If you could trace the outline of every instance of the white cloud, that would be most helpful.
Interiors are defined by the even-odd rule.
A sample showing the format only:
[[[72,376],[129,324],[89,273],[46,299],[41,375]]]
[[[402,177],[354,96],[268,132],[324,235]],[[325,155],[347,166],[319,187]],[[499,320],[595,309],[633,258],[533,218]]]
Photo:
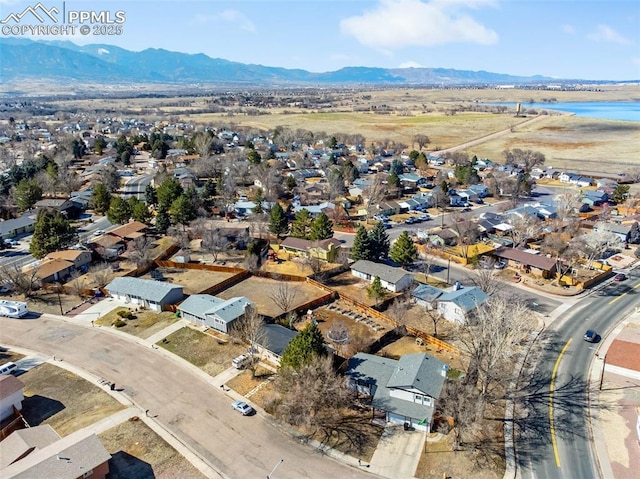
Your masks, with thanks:
[[[562,24],[562,31],[567,34],[572,35],[573,35],[577,32],[576,31],[573,25],[568,24],[564,24],[563,26]]]
[[[621,35],[607,25],[602,24],[597,27],[596,31],[588,35],[588,39],[599,42],[606,42],[617,43],[623,45],[628,45],[634,43]]]
[[[232,24],[234,24],[241,29],[250,32],[255,32],[256,28],[253,22],[241,12],[236,10],[227,9],[217,14],[197,14],[194,18],[194,22],[200,24],[214,24],[221,21]]]
[[[424,65],[419,64],[418,62],[412,61],[408,61],[400,64],[398,68],[424,68]]]
[[[380,0],[378,5],[360,15],[343,19],[340,23],[341,32],[355,37],[361,44],[380,49],[397,49],[408,46],[431,46],[452,43],[476,43],[486,45],[497,43],[498,38],[497,33],[481,24],[462,10],[495,5],[494,0],[433,0],[426,2],[419,0]]]

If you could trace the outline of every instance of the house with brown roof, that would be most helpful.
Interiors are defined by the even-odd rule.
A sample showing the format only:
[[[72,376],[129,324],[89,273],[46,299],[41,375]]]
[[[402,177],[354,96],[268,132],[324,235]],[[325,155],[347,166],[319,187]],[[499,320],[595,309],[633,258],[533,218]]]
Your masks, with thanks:
[[[518,249],[501,247],[494,252],[494,256],[507,261],[507,265],[514,268],[519,269],[529,274],[543,278],[552,278],[556,273],[556,260],[540,253],[539,251]]]
[[[89,251],[81,250],[62,250],[47,254],[44,258],[51,259],[61,259],[67,261],[72,262],[75,269],[84,272],[86,272],[87,269],[92,260],[92,256]]]
[[[108,462],[111,456],[95,434],[84,430],[80,430],[62,438],[47,424],[15,431],[0,443],[0,476],[4,479],[40,479],[45,478],[68,479],[105,479],[109,473],[109,467]]]
[[[138,221],[131,221],[112,230],[106,234],[117,237],[125,241],[132,241],[136,239],[145,235],[145,230],[147,229],[147,225]]]
[[[341,244],[339,240],[333,238],[317,241],[308,240],[299,238],[287,237],[280,245],[283,251],[293,256],[308,258],[320,259],[329,262],[334,262],[341,249]]]
[[[36,276],[44,283],[59,282],[64,282],[76,271],[83,273],[87,271],[89,265],[92,259],[91,253],[87,251],[75,250],[65,250],[48,253],[37,268]]]
[[[116,259],[120,255],[126,250],[126,244],[124,240],[119,237],[108,234],[106,234],[93,239],[87,243],[87,247],[90,249],[103,259],[110,260]]]

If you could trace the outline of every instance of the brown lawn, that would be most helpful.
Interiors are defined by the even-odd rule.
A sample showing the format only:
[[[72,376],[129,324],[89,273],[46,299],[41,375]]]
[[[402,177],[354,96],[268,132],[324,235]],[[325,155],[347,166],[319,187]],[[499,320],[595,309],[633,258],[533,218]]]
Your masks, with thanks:
[[[156,268],[156,271],[162,274],[162,278],[167,282],[175,285],[182,286],[184,293],[189,295],[193,294],[197,294],[219,283],[235,274],[230,272],[218,272],[192,269],[170,268]],[[153,279],[150,272],[141,278],[149,279]]]
[[[166,311],[164,312],[158,312],[147,310],[142,310],[136,311],[137,308],[118,307],[98,319],[94,320],[94,324],[107,327],[116,327],[120,330],[141,338],[147,338],[160,331],[173,323],[178,319],[174,313]],[[118,315],[118,311],[131,311],[136,319],[127,319],[123,318]],[[114,325],[119,319],[122,323],[125,323],[121,326]]]
[[[389,329],[389,325],[380,323],[386,329],[376,331],[365,323],[357,321],[336,311],[330,310],[323,306],[313,311],[313,317],[318,322],[318,326],[328,344],[335,348],[341,356],[348,357],[364,349],[366,345],[371,343],[383,335],[385,331]],[[349,339],[346,343],[342,344],[331,341],[328,335],[329,331],[339,325],[347,329]],[[348,307],[338,302],[343,310],[347,310]],[[304,325],[299,322],[296,326],[300,329]]]
[[[109,462],[110,472],[108,478],[113,479],[126,479],[130,478],[143,479],[166,478],[197,479],[203,479],[205,476],[138,418],[134,417],[98,435],[103,445],[113,457]]]
[[[385,356],[394,359],[399,359],[402,355],[427,352],[426,353],[448,364],[452,369],[465,370],[466,366],[465,361],[463,356],[451,354],[445,351],[439,351],[437,347],[429,344],[420,345],[413,336],[405,336],[381,348],[376,354],[381,356]]]
[[[339,294],[347,296],[368,306],[374,306],[376,301],[368,297],[367,290],[371,284],[354,276],[348,271],[332,277],[325,284],[338,292]],[[387,298],[393,296],[398,296],[398,294],[389,292]]]
[[[162,347],[186,360],[210,375],[214,376],[231,366],[232,359],[245,351],[245,346],[241,344],[236,344],[232,341],[224,341],[211,335],[203,333],[189,327],[185,327],[171,334],[157,344]]]
[[[229,381],[224,385],[234,390],[244,396],[269,379],[273,377],[274,373],[260,366],[257,366],[255,378],[250,370],[245,370]],[[251,400],[253,401],[254,399],[252,394]]]
[[[256,305],[259,313],[266,316],[274,317],[284,313],[269,296],[275,289],[278,281],[268,278],[261,278],[252,276],[237,284],[217,294],[217,296],[226,299],[241,296],[246,297]],[[305,282],[287,282],[288,285],[295,294],[290,309],[293,309],[303,304],[328,294],[324,291]]]
[[[63,369],[45,363],[21,375],[20,380],[25,384],[23,408],[23,413],[29,425],[50,424],[63,437],[113,414],[124,407],[99,387]]]

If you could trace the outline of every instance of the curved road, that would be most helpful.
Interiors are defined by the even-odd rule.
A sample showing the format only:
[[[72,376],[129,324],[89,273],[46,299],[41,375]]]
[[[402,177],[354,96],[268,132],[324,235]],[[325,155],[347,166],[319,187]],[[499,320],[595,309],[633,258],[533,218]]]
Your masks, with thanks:
[[[599,378],[588,376],[599,345],[585,342],[582,337],[587,329],[594,329],[600,336],[604,336],[640,302],[640,273],[636,270],[630,274],[629,279],[621,283],[611,282],[594,292],[571,308],[571,314],[553,325],[540,336],[542,351],[531,359],[538,361],[523,380],[521,388],[516,394],[516,402],[525,417],[515,422],[517,456],[522,478],[559,479],[569,478],[584,479],[601,477],[600,468],[593,454],[590,420],[590,410],[596,406],[590,402],[589,393],[597,391]]]
[[[371,475],[322,455],[315,449],[297,442],[260,416],[243,417],[231,408],[231,400],[219,390],[178,362],[172,360],[159,350],[151,349],[131,339],[112,334],[100,328],[91,328],[43,316],[32,320],[12,320],[1,318],[0,339],[1,344],[26,348],[59,358],[99,377],[103,377],[115,383],[117,388],[124,388],[123,393],[156,417],[156,421],[196,452],[198,456],[224,476],[231,478],[266,477],[280,459],[285,461],[277,468],[277,479],[322,478],[371,478]]]

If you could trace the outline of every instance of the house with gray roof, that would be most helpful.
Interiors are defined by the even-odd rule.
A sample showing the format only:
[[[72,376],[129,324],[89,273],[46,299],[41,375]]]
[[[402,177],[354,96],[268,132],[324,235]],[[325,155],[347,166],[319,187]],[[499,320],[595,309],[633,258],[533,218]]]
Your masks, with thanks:
[[[437,311],[441,316],[450,321],[458,323],[463,323],[466,321],[468,314],[488,301],[489,297],[486,293],[479,288],[475,287],[463,287],[457,283],[453,291],[446,292],[439,297],[437,301]]]
[[[413,290],[412,295],[411,295],[415,302],[417,304],[430,310],[432,310],[436,301],[444,292],[444,291],[436,287],[424,284],[421,284]]]
[[[396,268],[391,266],[366,260],[357,260],[351,267],[352,275],[372,283],[376,277],[379,277],[382,285],[386,289],[393,292],[399,292],[408,289],[413,283],[413,276],[408,272],[400,268]]]
[[[164,282],[130,277],[115,277],[105,288],[110,296],[116,299],[156,311],[162,311],[164,306],[178,303],[184,298],[183,287]]]
[[[92,479],[105,479],[109,473],[108,461],[112,458],[99,439],[95,434],[83,429],[70,434],[62,438],[48,425],[42,425],[15,431],[0,443],[0,476],[4,479],[40,479],[44,478],[71,479],[87,478]]]
[[[617,236],[620,240],[624,242],[628,242],[629,240],[631,229],[631,224],[622,224],[614,223],[603,221],[598,221],[594,226],[594,231],[611,233]]]
[[[291,341],[298,333],[298,332],[277,324],[264,324],[262,327],[262,333],[259,335],[258,344],[254,345],[258,350],[262,359],[279,366],[282,354]]]
[[[0,222],[0,240],[11,239],[22,234],[33,232],[36,221],[32,216],[24,215],[17,218],[1,221]]]
[[[398,360],[362,353],[358,353],[349,359],[345,372],[349,387],[370,399],[372,408],[385,412],[387,422],[409,425],[418,430],[430,432],[436,403],[439,398],[446,379],[448,365],[425,353],[421,353],[404,355]]]
[[[253,305],[246,297],[236,297],[226,300],[207,294],[196,294],[191,295],[178,306],[178,310],[182,318],[189,320],[198,325],[203,326],[220,331],[224,333],[230,333],[234,326],[234,323],[244,317],[246,312],[246,308]]]

